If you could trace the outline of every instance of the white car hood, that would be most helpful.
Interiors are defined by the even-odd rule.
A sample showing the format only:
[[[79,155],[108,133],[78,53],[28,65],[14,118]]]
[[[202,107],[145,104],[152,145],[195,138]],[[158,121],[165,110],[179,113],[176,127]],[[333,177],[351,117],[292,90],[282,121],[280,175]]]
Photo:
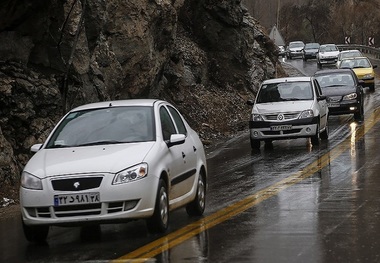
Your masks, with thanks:
[[[42,179],[46,177],[52,176],[83,173],[115,173],[143,161],[146,156],[153,146],[155,142],[146,142],[142,143],[130,143],[110,145],[91,146],[70,148],[46,149],[42,149],[35,154],[28,163],[24,170]]]
[[[312,109],[313,104],[314,100],[305,100],[301,101],[288,101],[284,102],[266,103],[255,104],[253,108],[252,113],[257,114],[269,114],[274,113],[295,112],[300,112],[305,110]]]

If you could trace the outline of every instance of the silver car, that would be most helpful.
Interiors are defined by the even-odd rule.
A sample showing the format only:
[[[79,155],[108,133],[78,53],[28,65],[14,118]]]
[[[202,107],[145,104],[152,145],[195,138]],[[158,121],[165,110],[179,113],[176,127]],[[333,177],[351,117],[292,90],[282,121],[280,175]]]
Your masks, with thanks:
[[[187,214],[198,216],[203,214],[205,206],[207,175],[207,168],[204,147],[197,134],[188,124],[179,112],[169,103],[159,100],[122,100],[95,103],[77,107],[66,114],[53,130],[45,143],[32,146],[32,151],[36,152],[24,168],[21,179],[20,196],[23,229],[27,240],[34,242],[44,242],[48,235],[50,226],[70,226],[122,222],[138,219],[146,219],[148,229],[152,232],[165,232],[169,223],[169,211],[186,205]]]
[[[274,140],[301,138],[311,138],[312,145],[318,145],[321,139],[328,139],[328,116],[329,112],[326,102],[326,97],[322,95],[320,87],[314,77],[290,77],[286,78],[281,78],[266,80],[261,85],[255,100],[250,100],[246,103],[253,106],[249,123],[250,133],[250,141],[252,149],[259,149],[261,140],[270,143]]]

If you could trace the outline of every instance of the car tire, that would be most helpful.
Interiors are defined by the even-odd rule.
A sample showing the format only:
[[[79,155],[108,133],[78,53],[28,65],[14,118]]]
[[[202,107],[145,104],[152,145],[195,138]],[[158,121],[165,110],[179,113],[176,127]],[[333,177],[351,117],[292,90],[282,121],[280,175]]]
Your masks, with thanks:
[[[319,124],[317,125],[316,134],[312,136],[311,137],[311,142],[313,146],[318,146],[320,142],[320,131]]]
[[[260,140],[258,140],[250,138],[251,149],[255,150],[259,150],[261,145]]]
[[[28,241],[34,243],[45,243],[49,232],[49,226],[44,225],[38,226],[29,226],[24,223],[22,219],[21,218],[24,234],[25,236]]]
[[[188,215],[191,216],[200,216],[204,213],[206,200],[206,183],[204,174],[201,172],[198,179],[197,190],[195,191],[197,191],[195,199],[186,206],[186,210]]]
[[[354,113],[354,119],[358,121],[362,120],[364,117],[364,111],[363,104],[361,104],[359,110],[359,111]]]
[[[322,69],[322,64],[319,62],[317,62],[317,65],[319,69]]]
[[[320,138],[323,140],[327,140],[329,136],[329,127],[328,122],[327,120],[325,130],[320,134]]]
[[[163,233],[167,230],[169,221],[169,206],[168,193],[167,186],[163,179],[160,179],[159,182],[156,199],[155,204],[154,212],[152,216],[146,220],[148,231],[152,233]]]
[[[369,89],[369,90],[373,92],[374,90],[375,92],[375,84],[370,84]]]

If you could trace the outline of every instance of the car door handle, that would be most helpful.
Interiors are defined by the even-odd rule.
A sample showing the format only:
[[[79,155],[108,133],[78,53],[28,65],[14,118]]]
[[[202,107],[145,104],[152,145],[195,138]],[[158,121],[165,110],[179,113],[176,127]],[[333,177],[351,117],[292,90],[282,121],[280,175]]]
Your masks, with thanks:
[[[184,152],[182,152],[182,157],[185,158],[186,156]]]
[[[194,145],[193,147],[193,151],[196,152],[197,150],[197,149]]]

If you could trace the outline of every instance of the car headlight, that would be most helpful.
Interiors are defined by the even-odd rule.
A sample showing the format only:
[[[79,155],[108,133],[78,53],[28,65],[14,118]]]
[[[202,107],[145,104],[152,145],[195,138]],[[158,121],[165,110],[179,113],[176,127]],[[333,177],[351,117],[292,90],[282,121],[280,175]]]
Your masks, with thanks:
[[[343,98],[343,100],[353,100],[357,98],[357,94],[355,93],[350,93],[352,94],[345,95]]]
[[[299,118],[301,119],[302,118],[309,118],[314,117],[314,115],[313,110],[309,109],[307,110],[306,110],[301,113]]]
[[[263,119],[260,114],[252,114],[252,121],[263,121]]]
[[[29,173],[24,171],[23,173],[22,171],[21,182],[21,186],[28,189],[38,190],[42,190],[43,188],[41,179]]]
[[[365,78],[373,78],[373,76],[370,72],[369,74],[366,74],[362,77]]]
[[[147,176],[148,172],[148,164],[146,163],[141,163],[141,164],[128,168],[116,174],[115,176],[112,184],[119,184],[131,182],[142,179],[143,178]]]

